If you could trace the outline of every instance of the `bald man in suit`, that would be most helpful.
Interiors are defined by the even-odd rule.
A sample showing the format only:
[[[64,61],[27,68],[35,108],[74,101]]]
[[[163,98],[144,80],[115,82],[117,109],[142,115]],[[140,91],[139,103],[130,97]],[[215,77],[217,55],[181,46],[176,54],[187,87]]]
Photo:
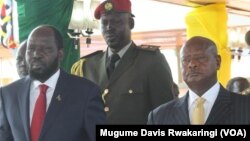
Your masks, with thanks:
[[[28,71],[26,62],[25,57],[27,44],[27,40],[24,40],[20,45],[17,51],[16,62],[16,66],[19,77],[22,78],[26,76],[27,74],[28,76]]]
[[[16,81],[9,85],[0,89],[0,141],[95,141],[95,126],[98,124],[104,124],[106,120],[106,116],[104,110],[104,105],[101,99],[100,90],[98,86],[86,79],[71,75],[59,68],[59,64],[63,57],[63,39],[59,31],[55,27],[47,25],[41,25],[33,30],[29,36],[27,46],[26,55],[26,59],[29,71],[29,75],[21,79]],[[39,87],[45,86],[45,84],[47,88],[46,95],[40,90],[39,94]],[[45,111],[42,114],[41,111]]]
[[[241,95],[236,94],[228,91],[218,82],[217,77],[217,70],[219,70],[221,63],[221,57],[218,55],[216,45],[213,41],[207,38],[199,36],[195,36],[188,40],[184,46],[181,50],[181,60],[182,72],[183,78],[187,85],[189,89],[185,96],[181,98],[171,101],[162,105],[151,111],[148,117],[148,124],[159,124],[186,125],[193,124],[191,119],[194,119],[194,115],[192,113],[195,108],[194,104],[196,100],[201,96],[205,101],[203,105],[204,115],[204,120],[201,124],[250,124],[250,101],[249,97]]]

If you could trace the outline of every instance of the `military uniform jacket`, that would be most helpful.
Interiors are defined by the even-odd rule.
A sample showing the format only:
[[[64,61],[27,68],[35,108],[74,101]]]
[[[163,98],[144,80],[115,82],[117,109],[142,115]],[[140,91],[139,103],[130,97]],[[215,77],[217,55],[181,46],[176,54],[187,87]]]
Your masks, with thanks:
[[[102,95],[105,105],[105,110],[107,115],[108,123],[111,124],[147,124],[147,117],[150,111],[160,105],[168,101],[173,99],[172,87],[173,83],[171,72],[170,68],[164,56],[160,53],[159,49],[151,49],[153,48],[144,49],[137,47],[133,42],[120,61],[113,73],[111,77],[108,79],[106,68],[107,52],[101,52],[87,58],[86,57],[85,63],[83,66],[83,75],[100,86],[103,93]]]

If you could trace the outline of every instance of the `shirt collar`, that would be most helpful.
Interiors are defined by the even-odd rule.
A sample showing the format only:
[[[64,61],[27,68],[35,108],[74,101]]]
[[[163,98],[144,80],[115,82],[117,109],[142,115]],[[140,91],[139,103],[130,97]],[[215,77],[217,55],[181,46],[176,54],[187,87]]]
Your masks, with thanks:
[[[59,69],[55,72],[57,73],[55,73],[47,80],[43,83],[39,82],[41,81],[35,80],[34,79],[33,84],[36,89],[39,85],[43,84],[47,85],[50,89],[51,88],[55,89],[56,85],[55,81],[56,82],[57,82],[60,74],[60,70]]]
[[[131,41],[116,54],[118,54],[121,59],[125,53],[128,49],[132,43],[132,41]],[[109,47],[108,50],[108,57],[110,57],[113,53]]]
[[[216,98],[217,98],[220,88],[220,87],[218,80],[215,84],[202,95],[202,98],[206,99],[206,102],[208,102],[212,104],[214,103]],[[193,103],[199,96],[190,89],[189,90],[189,99],[190,103]]]

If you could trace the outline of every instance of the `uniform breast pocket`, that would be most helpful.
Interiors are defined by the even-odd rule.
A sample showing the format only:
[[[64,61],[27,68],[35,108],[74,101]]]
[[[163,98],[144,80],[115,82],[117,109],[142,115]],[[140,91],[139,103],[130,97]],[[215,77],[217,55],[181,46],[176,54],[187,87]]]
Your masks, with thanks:
[[[144,92],[143,85],[137,84],[136,85],[132,85],[129,87],[128,87],[125,89],[124,90],[122,94],[122,95],[126,96],[130,96],[131,97],[132,96],[143,95]]]
[[[125,110],[125,108],[127,112],[134,113],[141,112],[142,110],[140,109],[144,109],[146,104],[147,102],[148,104],[148,98],[145,90],[142,84],[137,84],[129,87],[127,87],[126,91],[123,91],[123,92],[119,98],[119,102]],[[139,109],[141,110],[138,110]]]

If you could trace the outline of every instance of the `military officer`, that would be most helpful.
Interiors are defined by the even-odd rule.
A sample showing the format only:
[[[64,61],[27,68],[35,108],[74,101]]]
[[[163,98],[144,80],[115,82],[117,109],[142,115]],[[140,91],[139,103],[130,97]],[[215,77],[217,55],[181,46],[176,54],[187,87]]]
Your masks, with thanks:
[[[110,124],[146,124],[149,111],[166,102],[173,99],[173,91],[172,93],[173,82],[170,68],[164,56],[160,52],[158,47],[152,46],[144,46],[138,47],[131,39],[131,31],[134,26],[134,16],[131,12],[131,4],[130,0],[106,0],[97,7],[95,11],[95,18],[101,21],[101,26],[102,34],[108,46],[106,51],[99,51],[84,57],[74,64],[72,68],[73,74],[78,70],[82,70],[76,74],[84,76],[100,86],[103,93],[102,97],[105,104],[105,109],[109,125]]]

